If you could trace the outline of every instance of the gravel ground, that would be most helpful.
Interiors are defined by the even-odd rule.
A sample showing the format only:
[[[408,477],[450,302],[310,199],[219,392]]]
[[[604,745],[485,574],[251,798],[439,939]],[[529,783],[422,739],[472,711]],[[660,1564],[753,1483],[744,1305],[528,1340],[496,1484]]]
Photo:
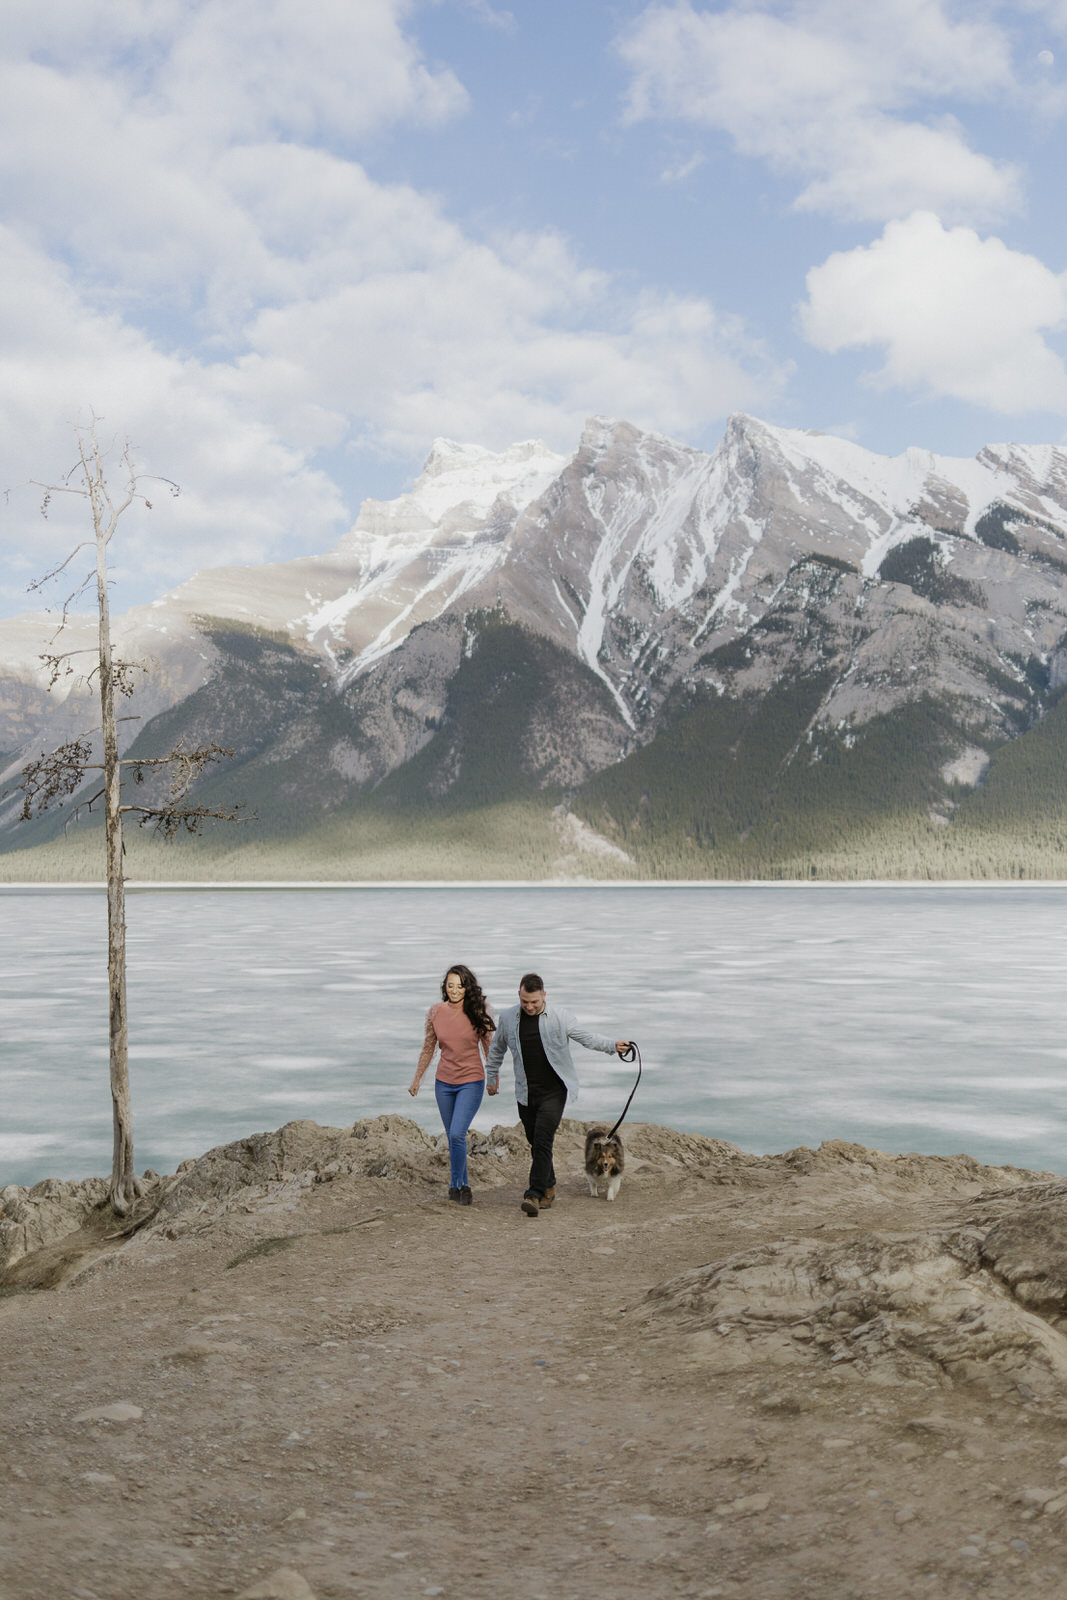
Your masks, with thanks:
[[[0,1600],[158,1600],[229,1595],[295,1600],[346,1596],[532,1600],[641,1600],[678,1595],[729,1600],[942,1600],[965,1595],[1063,1597],[1067,1424],[1058,1401],[918,1376],[890,1384],[825,1360],[709,1367],[693,1337],[649,1313],[648,1290],[677,1274],[788,1235],[838,1241],[947,1222],[971,1203],[979,1185],[947,1167],[905,1183],[843,1163],[757,1164],[717,1177],[687,1161],[692,1141],[659,1129],[648,1159],[636,1158],[614,1205],[589,1198],[580,1174],[578,1125],[569,1125],[556,1206],[535,1220],[521,1215],[522,1160],[510,1159],[469,1209],[449,1205],[438,1166],[419,1182],[338,1172],[327,1182],[282,1184],[241,1197],[170,1238],[157,1229],[65,1261],[60,1286],[0,1298],[3,1404],[0,1419]]]

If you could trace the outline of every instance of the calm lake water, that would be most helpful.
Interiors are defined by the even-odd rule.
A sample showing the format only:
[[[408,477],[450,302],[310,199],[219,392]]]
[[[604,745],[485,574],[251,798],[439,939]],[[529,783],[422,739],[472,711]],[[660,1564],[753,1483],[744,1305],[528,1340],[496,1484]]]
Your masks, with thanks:
[[[1067,887],[584,887],[137,891],[128,897],[130,1038],[137,1163],[164,1171],[214,1145],[303,1116],[334,1126],[390,1111],[438,1127],[430,1080],[416,1102],[405,1093],[421,1043],[424,1017],[449,961],[469,963],[497,1008],[512,1001],[518,974],[531,967],[543,972],[552,1000],[568,1005],[592,1031],[638,1039],[646,1068],[630,1117],[728,1139],[758,1153],[843,1137],[890,1151],[968,1152],[985,1161],[1065,1170]],[[0,1184],[108,1172],[111,1157],[106,988],[106,904],[100,891],[0,891]],[[583,1092],[576,1115],[615,1119],[632,1085],[634,1068],[575,1046]],[[485,1101],[475,1127],[517,1120],[507,1065],[499,1099]]]

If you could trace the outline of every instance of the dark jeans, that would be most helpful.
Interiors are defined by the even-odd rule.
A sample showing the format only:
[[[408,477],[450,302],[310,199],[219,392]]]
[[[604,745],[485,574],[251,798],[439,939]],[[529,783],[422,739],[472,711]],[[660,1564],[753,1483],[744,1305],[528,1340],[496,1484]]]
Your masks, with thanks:
[[[527,1104],[518,1103],[518,1110],[532,1153],[528,1193],[543,1198],[547,1189],[555,1186],[556,1178],[553,1162],[553,1146],[555,1134],[564,1113],[567,1096],[566,1089]]]

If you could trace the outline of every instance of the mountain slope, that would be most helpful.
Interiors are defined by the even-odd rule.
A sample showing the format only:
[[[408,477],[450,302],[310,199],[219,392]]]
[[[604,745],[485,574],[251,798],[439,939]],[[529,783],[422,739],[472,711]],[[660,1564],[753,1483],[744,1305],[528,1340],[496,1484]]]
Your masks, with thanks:
[[[520,807],[544,830],[556,806],[605,839],[590,870],[774,875],[894,847],[906,872],[973,858],[973,871],[1040,838],[1067,761],[1067,716],[1058,707],[1067,678],[1067,452],[1045,446],[989,446],[970,462],[914,450],[889,460],[845,441],[734,417],[712,455],[617,422],[593,419],[569,458],[530,442],[497,454],[439,440],[411,492],[390,503],[368,502],[336,552],[280,566],[207,572],[115,624],[119,651],[148,660],[126,733],[135,754],[213,738],[235,748],[235,765],[208,778],[203,797],[243,797],[259,811],[258,838],[290,851],[334,822],[418,841],[418,827],[463,826],[490,807]],[[50,696],[38,660],[48,621],[26,617],[0,624],[0,747],[8,751],[6,787],[23,759],[93,720],[87,687],[66,679]],[[16,826],[14,800],[0,808],[0,848],[15,849],[56,831],[52,822]]]

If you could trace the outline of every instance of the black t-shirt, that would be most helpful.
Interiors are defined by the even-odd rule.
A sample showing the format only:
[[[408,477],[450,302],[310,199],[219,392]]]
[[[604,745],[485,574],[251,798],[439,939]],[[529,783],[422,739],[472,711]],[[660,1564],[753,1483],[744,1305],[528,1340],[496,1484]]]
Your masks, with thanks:
[[[527,1081],[528,1101],[540,1100],[551,1094],[566,1093],[566,1086],[551,1065],[546,1055],[540,1034],[540,1015],[531,1015],[522,1010],[519,1020],[519,1035],[523,1066]]]

